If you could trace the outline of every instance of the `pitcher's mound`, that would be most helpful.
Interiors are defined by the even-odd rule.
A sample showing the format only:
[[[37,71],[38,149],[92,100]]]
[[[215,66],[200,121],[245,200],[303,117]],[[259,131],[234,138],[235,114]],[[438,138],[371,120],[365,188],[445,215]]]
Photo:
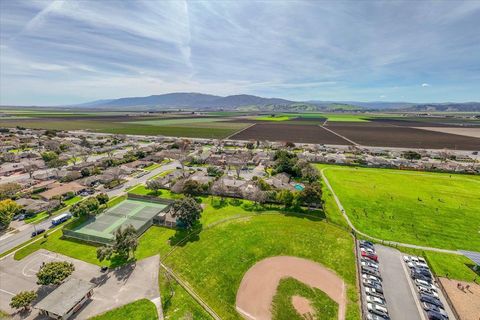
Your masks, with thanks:
[[[312,287],[318,288],[324,292],[334,301],[338,304],[338,320],[345,320],[346,302],[345,285],[342,279],[332,271],[317,263],[310,260],[295,257],[285,256],[278,256],[265,259],[259,262],[249,269],[243,278],[237,293],[236,302],[236,309],[245,319],[256,320],[266,320],[271,319],[271,313],[270,308],[280,280],[287,277],[291,277]]]

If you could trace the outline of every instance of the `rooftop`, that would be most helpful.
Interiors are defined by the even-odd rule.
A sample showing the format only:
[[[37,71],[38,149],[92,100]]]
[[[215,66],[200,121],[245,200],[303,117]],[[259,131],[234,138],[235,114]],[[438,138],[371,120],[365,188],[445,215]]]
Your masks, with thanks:
[[[74,307],[94,286],[93,284],[84,280],[79,279],[71,278],[56,289],[36,305],[35,308],[43,310],[60,316],[64,315]]]

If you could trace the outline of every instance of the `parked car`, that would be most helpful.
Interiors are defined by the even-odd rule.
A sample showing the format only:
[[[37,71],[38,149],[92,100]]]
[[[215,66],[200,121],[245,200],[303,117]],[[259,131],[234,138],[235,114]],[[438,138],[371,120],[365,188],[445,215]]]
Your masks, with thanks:
[[[363,245],[369,246],[373,248],[374,246],[375,245],[371,242],[367,240],[360,240],[360,244]]]
[[[31,237],[34,237],[45,232],[46,230],[42,228],[40,228],[36,229],[36,230],[32,232]]]
[[[378,256],[375,254],[369,253],[365,251],[361,251],[361,256],[367,258],[376,262],[378,262]]]
[[[411,275],[412,279],[416,280],[417,279],[422,280],[427,282],[431,282],[432,279],[425,276],[425,275],[418,273],[412,273]]]
[[[389,320],[391,319],[387,316],[382,316],[375,314],[373,314],[369,312],[367,315],[367,320]]]
[[[434,298],[438,299],[439,297],[437,293],[434,289],[421,286],[417,286],[419,293],[422,297],[422,295],[430,296]]]
[[[420,274],[426,277],[431,279],[432,277],[432,276],[429,270],[427,269],[414,267],[414,268],[411,269],[411,274],[415,274],[414,273]]]
[[[371,313],[376,314],[382,316],[388,316],[388,310],[383,306],[377,304],[371,303],[367,303],[367,308]]]
[[[367,302],[369,302],[384,306],[386,305],[386,301],[383,299],[378,297],[367,295],[366,298]]]
[[[366,259],[361,259],[361,266],[364,267],[372,268],[378,270],[379,268],[378,263],[373,262],[372,260]]]
[[[362,272],[362,277],[363,279],[372,280],[377,282],[381,282],[381,279],[380,279],[375,276],[363,273]]]
[[[369,287],[374,289],[378,292],[383,293],[383,288],[381,284],[381,283],[375,281],[363,279],[363,283],[365,287]]]
[[[444,316],[448,316],[448,315],[444,309],[436,305],[428,303],[429,302],[422,302],[422,306],[425,311],[432,311],[437,312],[443,315]]]
[[[383,299],[383,293],[379,291],[374,288],[369,287],[365,287],[365,293],[368,295],[375,296]]]
[[[431,304],[436,305],[443,308],[443,303],[437,298],[433,296],[425,294],[420,293],[420,301],[422,302],[426,302]]]
[[[423,286],[428,288],[433,286],[433,284],[429,281],[424,280],[420,279],[415,279],[415,284],[418,286]]]
[[[445,316],[440,313],[433,311],[427,311],[427,316],[428,320],[448,320],[448,316]]]
[[[427,293],[432,292],[436,293],[437,291],[437,290],[434,285],[426,286],[421,285],[417,285],[417,290],[418,288],[419,292],[425,292]],[[432,295],[434,294],[429,293]]]
[[[17,219],[20,221],[24,220],[26,217],[26,215],[25,214],[21,214],[17,216],[19,217]]]
[[[362,266],[361,268],[362,272],[363,273],[367,274],[372,275],[380,279],[380,280],[382,279],[380,273],[375,269],[374,269],[367,267]]]
[[[375,254],[375,250],[371,248],[365,247],[360,247],[360,249],[363,253],[363,251],[367,252],[371,254]]]

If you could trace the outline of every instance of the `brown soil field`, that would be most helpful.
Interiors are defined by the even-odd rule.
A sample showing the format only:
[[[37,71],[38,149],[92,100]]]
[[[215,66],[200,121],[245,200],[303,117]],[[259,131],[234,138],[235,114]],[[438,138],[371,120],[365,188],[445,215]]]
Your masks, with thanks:
[[[258,140],[279,141],[284,142],[289,141],[301,143],[332,144],[333,145],[352,145],[349,142],[324,129],[320,126],[308,125],[301,125],[277,123],[258,123],[253,126],[234,135],[229,139],[240,140]]]
[[[292,304],[298,313],[306,318],[306,319],[311,318],[312,318],[313,320],[314,310],[311,305],[309,300],[301,296],[296,295],[291,298]]]
[[[320,264],[306,259],[296,257],[284,256],[273,257],[267,258],[257,263],[247,271],[242,280],[237,293],[236,302],[236,309],[244,318],[249,319],[262,320],[271,319],[271,313],[270,308],[280,280],[286,277],[291,277],[312,287],[318,288],[324,292],[334,301],[338,304],[338,320],[345,319],[346,303],[346,299],[345,284],[340,277]]]
[[[471,150],[476,151],[480,150],[480,139],[476,138],[418,129],[408,127],[390,126],[384,123],[378,124],[370,122],[366,123],[327,123],[326,127],[335,132],[352,140],[361,145],[369,146],[388,147],[415,148],[436,149],[445,149],[443,148],[462,150]]]
[[[377,124],[383,123],[382,124],[398,126],[415,127],[480,127],[480,122],[476,121],[468,120],[457,119],[441,118],[373,118],[369,120]]]
[[[445,289],[456,310],[459,315],[461,320],[478,320],[480,316],[480,285],[474,283],[470,283],[454,280],[444,278],[440,278],[440,281]],[[462,285],[464,289],[462,290],[456,287],[459,282]],[[465,287],[469,285],[468,289]]]
[[[475,127],[469,128],[471,127],[416,127],[419,129],[437,132],[439,132],[464,136],[478,138],[480,138],[480,128]]]

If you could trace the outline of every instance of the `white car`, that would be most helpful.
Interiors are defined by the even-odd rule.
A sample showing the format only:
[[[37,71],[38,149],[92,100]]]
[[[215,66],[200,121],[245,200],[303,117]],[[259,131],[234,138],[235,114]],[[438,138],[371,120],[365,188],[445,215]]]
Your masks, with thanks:
[[[433,289],[429,287],[419,286],[417,286],[418,290],[420,294],[425,293],[430,295],[436,298],[439,298],[438,293],[437,295],[436,289]]]
[[[361,265],[365,267],[368,267],[378,270],[379,268],[378,264],[377,264],[373,262],[361,261]]]
[[[387,316],[388,314],[388,309],[380,305],[373,303],[367,303],[367,309],[371,312],[377,314],[379,314],[383,316]]]
[[[362,276],[363,279],[377,281],[377,282],[381,282],[381,281],[378,277],[371,275],[370,275],[363,273]]]
[[[367,302],[374,303],[383,306],[387,305],[386,304],[385,300],[378,297],[367,295],[366,298]]]
[[[409,262],[410,260],[410,256],[406,255],[405,256],[404,254],[403,259],[405,262]]]
[[[375,254],[375,250],[369,248],[361,247],[361,251],[364,251],[371,254]]]
[[[428,284],[427,286],[423,285],[416,284],[419,291],[421,291],[419,290],[425,291],[429,290],[436,293],[437,291],[436,287],[432,284]]]
[[[418,262],[414,263],[416,267],[422,268],[429,269],[428,265],[425,263],[421,262]]]

